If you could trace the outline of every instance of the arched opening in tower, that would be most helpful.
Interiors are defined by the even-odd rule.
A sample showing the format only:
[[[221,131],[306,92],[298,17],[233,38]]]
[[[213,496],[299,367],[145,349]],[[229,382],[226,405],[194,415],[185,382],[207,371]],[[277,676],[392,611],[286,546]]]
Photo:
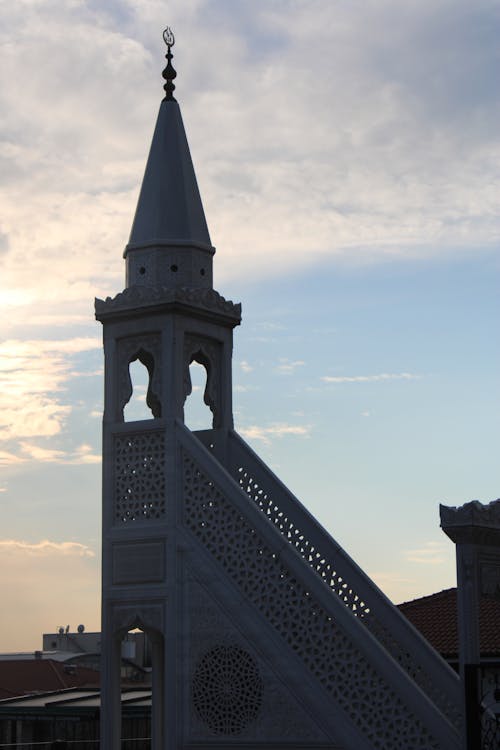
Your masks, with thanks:
[[[208,374],[205,366],[194,359],[189,366],[189,373],[192,387],[191,392],[187,397],[184,406],[184,421],[186,426],[193,431],[212,429],[213,417],[211,409],[205,402],[204,398],[206,391]]]
[[[163,674],[164,670],[164,651],[163,636],[147,628],[136,627],[126,632],[122,632],[120,638],[120,680],[122,695],[121,708],[121,749],[126,750],[161,750],[164,746],[164,720],[163,716],[164,704]],[[127,706],[124,711],[124,699]]]
[[[124,409],[124,421],[148,420],[154,417],[151,409],[147,403],[147,396],[150,383],[150,374],[146,365],[138,358],[129,363],[129,371],[132,388],[132,394]]]

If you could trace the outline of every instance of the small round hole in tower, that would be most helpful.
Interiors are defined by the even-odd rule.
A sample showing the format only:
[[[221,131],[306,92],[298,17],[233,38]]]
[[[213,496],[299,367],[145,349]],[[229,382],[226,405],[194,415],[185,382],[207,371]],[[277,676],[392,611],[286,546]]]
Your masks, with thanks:
[[[170,270],[175,273],[176,272],[178,271],[178,266],[176,264],[172,264],[170,267]]]
[[[205,270],[206,269],[202,268],[200,270],[200,275],[203,276],[205,275]]]
[[[143,266],[142,265],[139,269],[139,273],[140,275],[144,275],[146,272],[146,268]]]

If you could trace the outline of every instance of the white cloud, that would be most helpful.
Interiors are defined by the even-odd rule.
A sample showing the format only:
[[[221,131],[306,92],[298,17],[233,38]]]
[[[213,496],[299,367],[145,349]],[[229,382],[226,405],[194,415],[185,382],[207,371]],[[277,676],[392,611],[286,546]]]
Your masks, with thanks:
[[[31,556],[46,556],[51,555],[64,556],[95,557],[95,553],[86,545],[75,542],[54,542],[46,539],[36,543],[30,543],[22,540],[8,539],[0,539],[0,551],[15,552],[22,553]]]
[[[310,425],[292,425],[283,423],[279,423],[264,427],[255,425],[239,428],[239,432],[245,437],[249,439],[259,440],[267,444],[270,444],[270,439],[274,437],[281,438],[286,436],[309,437],[312,429]]]
[[[22,438],[43,437],[51,437],[60,433],[63,425],[71,410],[71,406],[60,402],[66,380],[80,375],[72,369],[71,356],[101,347],[97,338],[84,337],[62,340],[32,340],[9,339],[0,343],[0,440],[4,441]]]
[[[246,360],[242,360],[240,363],[240,367],[243,372],[246,373],[252,372],[255,368],[249,364]]]
[[[404,373],[384,373],[369,375],[343,376],[322,376],[321,379],[323,382],[336,384],[345,383],[376,382],[394,380],[412,380],[421,379],[421,375],[403,372]]]
[[[65,457],[65,452],[60,450],[48,448],[40,447],[24,441],[20,441],[20,447],[22,451],[28,458],[40,462],[61,462]]]
[[[447,562],[449,554],[448,545],[438,542],[427,542],[422,547],[415,549],[407,550],[405,555],[408,562],[426,565],[440,565]]]
[[[485,0],[472,4],[458,0],[453,9],[453,33],[449,33],[449,7],[423,0],[409,8],[394,0],[369,5],[276,2],[252,7],[252,15],[216,0],[174,1],[168,7],[179,25],[177,86],[213,238],[225,256],[218,268],[219,278],[267,278],[336,256],[346,263],[442,255],[457,249],[473,254],[479,246],[497,247],[500,227],[496,209],[498,181],[498,105],[494,75],[497,47],[493,5]],[[66,318],[85,320],[93,296],[119,292],[124,280],[120,252],[127,239],[161,92],[163,4],[155,0],[106,5],[46,2],[2,5],[0,107],[5,116],[0,134],[0,166],[4,186],[0,252],[5,258],[0,296],[15,312],[4,326]],[[254,128],[266,112],[265,127]],[[189,39],[189,56],[180,43]],[[294,87],[289,86],[290,70],[294,70]],[[26,65],[26,59],[37,59],[36,67]],[[269,330],[280,325],[263,323]]]
[[[275,368],[279,373],[284,374],[293,374],[297,368],[305,365],[305,362],[302,360],[298,360],[292,361],[286,358],[281,358],[279,363]]]
[[[101,462],[101,456],[93,453],[91,445],[83,444],[79,446],[73,451],[65,451],[57,449],[44,447],[24,441],[20,441],[19,446],[24,457],[28,460],[39,462],[65,464],[95,464]]]
[[[24,462],[24,459],[16,454],[8,451],[0,450],[0,466],[5,467],[15,465]]]

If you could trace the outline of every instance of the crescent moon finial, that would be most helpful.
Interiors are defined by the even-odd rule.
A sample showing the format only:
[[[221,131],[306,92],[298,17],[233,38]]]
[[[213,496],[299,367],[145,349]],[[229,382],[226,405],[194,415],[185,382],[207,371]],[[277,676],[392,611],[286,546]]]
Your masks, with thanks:
[[[164,41],[167,46],[167,55],[166,53],[167,64],[162,73],[162,75],[166,82],[164,86],[166,100],[174,100],[173,93],[175,86],[173,82],[177,74],[171,63],[173,56],[171,49],[175,42],[175,38],[171,29],[167,26],[163,33],[163,37]]]

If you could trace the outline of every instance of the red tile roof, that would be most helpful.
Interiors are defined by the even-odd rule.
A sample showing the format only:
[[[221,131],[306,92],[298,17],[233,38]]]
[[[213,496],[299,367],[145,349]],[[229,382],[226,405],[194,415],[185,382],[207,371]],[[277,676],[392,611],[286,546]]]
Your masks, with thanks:
[[[29,660],[9,659],[0,661],[0,699],[48,691],[53,691],[72,687],[95,686],[99,685],[99,672],[82,666],[77,666],[73,669],[68,665],[49,659],[35,659]]]
[[[434,594],[400,604],[398,608],[434,647],[446,658],[458,657],[457,598],[457,591],[455,587]],[[480,640],[482,656],[500,656],[500,602],[491,596],[481,596],[480,601]]]

